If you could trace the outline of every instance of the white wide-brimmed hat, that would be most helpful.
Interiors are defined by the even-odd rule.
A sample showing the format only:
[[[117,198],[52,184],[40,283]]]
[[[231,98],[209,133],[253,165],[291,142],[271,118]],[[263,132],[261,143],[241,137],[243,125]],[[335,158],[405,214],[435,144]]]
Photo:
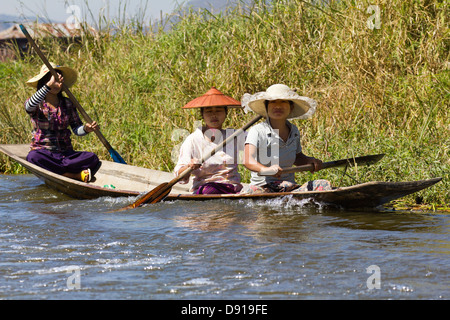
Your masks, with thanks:
[[[247,93],[243,95],[241,102],[245,112],[252,110],[256,113],[267,118],[267,114],[265,105],[265,101],[284,100],[292,101],[294,107],[287,119],[306,119],[311,117],[316,111],[317,102],[310,98],[301,96],[284,84],[274,84],[265,91],[256,93],[252,95]]]
[[[54,63],[50,62],[50,64],[55,70],[59,70],[62,74],[64,79],[64,83],[68,88],[70,87],[76,82],[77,78],[77,73],[74,69],[67,67],[61,66]],[[42,79],[49,71],[49,70],[45,64],[40,68],[40,73],[32,78],[26,82],[26,84],[32,87],[37,88],[37,85],[40,79]]]

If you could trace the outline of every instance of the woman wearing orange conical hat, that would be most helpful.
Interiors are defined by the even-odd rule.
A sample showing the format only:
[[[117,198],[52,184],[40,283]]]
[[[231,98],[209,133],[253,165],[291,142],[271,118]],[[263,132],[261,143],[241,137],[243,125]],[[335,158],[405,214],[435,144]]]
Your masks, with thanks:
[[[223,129],[223,124],[227,116],[228,108],[233,107],[241,107],[240,102],[232,98],[225,95],[215,88],[213,88],[204,95],[193,100],[183,107],[184,109],[199,108],[204,124],[187,137],[181,147],[179,157],[174,171],[177,176],[189,168],[193,169],[192,173],[193,177],[193,186],[191,190],[196,194],[231,194],[238,193],[242,188],[240,175],[238,172],[238,143],[231,143],[215,154],[203,163],[199,163],[201,158],[212,151],[228,137],[234,133],[234,129]],[[190,177],[188,176],[179,183],[187,183]]]

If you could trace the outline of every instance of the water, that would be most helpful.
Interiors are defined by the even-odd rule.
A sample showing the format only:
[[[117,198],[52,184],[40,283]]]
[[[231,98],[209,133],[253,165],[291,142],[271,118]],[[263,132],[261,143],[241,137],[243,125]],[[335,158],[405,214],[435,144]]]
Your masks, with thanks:
[[[162,299],[166,300],[235,299],[297,300],[304,299],[446,299],[450,297],[449,281],[450,249],[448,215],[432,213],[382,212],[350,212],[329,209],[288,199],[262,202],[238,201],[189,202],[177,201],[150,205],[129,211],[112,213],[107,211],[129,204],[133,199],[123,198],[115,199],[75,200],[50,190],[32,175],[0,176],[0,299]]]

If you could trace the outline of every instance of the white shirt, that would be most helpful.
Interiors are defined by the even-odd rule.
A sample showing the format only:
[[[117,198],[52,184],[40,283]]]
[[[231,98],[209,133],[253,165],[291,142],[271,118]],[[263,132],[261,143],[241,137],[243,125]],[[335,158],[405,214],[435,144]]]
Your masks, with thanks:
[[[227,183],[236,185],[240,184],[241,178],[238,169],[238,164],[239,150],[243,150],[243,144],[236,143],[236,139],[235,142],[231,142],[221,150],[205,161],[199,169],[192,171],[193,179],[193,186],[191,191],[195,191],[202,185],[208,182],[214,182]],[[204,133],[201,128],[197,128],[193,133],[188,136],[181,146],[178,161],[174,170],[175,174],[184,166],[189,164],[192,159],[197,159],[200,164],[202,158],[207,155],[219,145],[224,140],[235,132],[235,129],[219,130],[209,130]],[[209,138],[212,133],[215,137],[214,142]],[[179,182],[182,183],[187,183],[188,179]],[[227,136],[222,138],[223,135]]]
[[[276,164],[283,168],[287,168],[292,167],[295,161],[297,154],[301,153],[302,149],[300,141],[300,134],[298,128],[287,120],[286,123],[290,130],[289,136],[286,142],[280,137],[277,129],[273,129],[268,118],[267,121],[257,124],[249,130],[245,144],[252,144],[257,148],[256,161],[267,167]],[[269,182],[278,181],[289,181],[295,183],[295,173],[284,174],[279,178],[271,176],[259,176],[257,172],[251,171],[251,185],[263,186]]]

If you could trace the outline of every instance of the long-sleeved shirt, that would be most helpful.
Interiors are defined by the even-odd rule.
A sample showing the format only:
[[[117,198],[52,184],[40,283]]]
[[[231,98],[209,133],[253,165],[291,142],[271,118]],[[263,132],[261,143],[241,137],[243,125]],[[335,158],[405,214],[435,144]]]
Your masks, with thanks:
[[[56,108],[51,108],[44,100],[50,89],[48,86],[44,85],[41,89],[36,92],[32,97],[25,102],[25,107],[26,111],[30,116],[33,127],[31,147],[32,150],[40,149],[44,148],[53,151],[61,152],[73,149],[70,137],[71,133],[68,127],[70,126],[75,135],[82,136],[87,134],[84,129],[83,124],[76,110],[69,98],[63,98]]]

